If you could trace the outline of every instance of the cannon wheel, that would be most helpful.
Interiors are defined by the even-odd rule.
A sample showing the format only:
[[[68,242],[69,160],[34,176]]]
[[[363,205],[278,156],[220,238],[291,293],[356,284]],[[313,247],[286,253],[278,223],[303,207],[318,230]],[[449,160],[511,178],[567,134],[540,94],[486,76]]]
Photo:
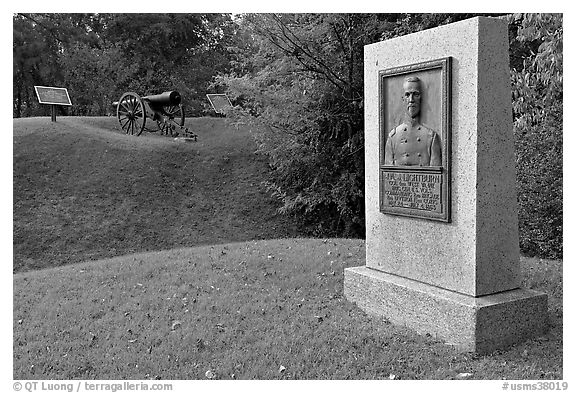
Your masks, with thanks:
[[[139,135],[144,131],[146,120],[146,110],[141,98],[138,94],[132,92],[128,92],[123,94],[118,103],[117,110],[117,116],[122,129],[125,133],[133,135]]]
[[[184,126],[185,118],[183,107],[180,103],[179,105],[172,105],[164,106],[163,110],[168,119],[167,121],[157,120],[157,124],[162,134],[168,135],[169,133],[172,134],[172,124],[174,123],[180,127]]]

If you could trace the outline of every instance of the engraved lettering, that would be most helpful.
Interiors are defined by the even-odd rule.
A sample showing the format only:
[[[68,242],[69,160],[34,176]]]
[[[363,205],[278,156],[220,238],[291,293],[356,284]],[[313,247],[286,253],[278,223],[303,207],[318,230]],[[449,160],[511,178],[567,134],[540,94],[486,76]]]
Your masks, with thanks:
[[[385,206],[407,208],[433,212],[442,212],[441,188],[442,178],[441,174],[396,173],[392,172],[385,172],[383,176],[383,202]]]

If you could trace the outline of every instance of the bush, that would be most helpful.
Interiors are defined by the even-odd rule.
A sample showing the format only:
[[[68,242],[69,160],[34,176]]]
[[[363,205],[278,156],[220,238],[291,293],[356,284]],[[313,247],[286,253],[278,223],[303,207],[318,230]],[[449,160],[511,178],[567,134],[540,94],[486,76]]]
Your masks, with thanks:
[[[363,86],[363,59],[358,49],[366,44],[474,16],[459,14],[336,15],[287,14],[283,15],[247,15],[242,22],[241,31],[248,31],[243,37],[252,37],[251,45],[237,51],[242,68],[218,80],[219,86],[226,86],[237,108],[229,116],[239,121],[252,123],[260,151],[268,156],[272,170],[268,186],[273,195],[283,203],[280,212],[298,214],[312,224],[316,235],[362,236],[364,227]],[[507,16],[511,34],[510,44],[512,92],[518,185],[520,246],[525,254],[560,259],[562,251],[562,14],[518,14]]]
[[[530,256],[538,256],[548,258],[562,258],[563,250],[562,244],[563,240],[562,148],[563,132],[563,57],[562,53],[563,31],[561,14],[529,14],[510,16],[511,27],[516,27],[516,36],[511,48],[524,48],[523,60],[520,65],[512,69],[512,92],[514,115],[514,126],[518,188],[520,245],[522,252]]]

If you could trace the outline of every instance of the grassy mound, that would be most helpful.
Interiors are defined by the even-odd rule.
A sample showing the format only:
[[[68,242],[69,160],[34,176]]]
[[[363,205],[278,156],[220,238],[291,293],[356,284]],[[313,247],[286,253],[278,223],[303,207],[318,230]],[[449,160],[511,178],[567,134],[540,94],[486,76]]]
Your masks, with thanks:
[[[115,118],[60,118],[53,124],[48,118],[15,119],[13,130],[14,237],[13,348],[13,379],[237,379],[391,379],[451,379],[465,376],[475,379],[562,379],[562,262],[522,258],[524,286],[549,293],[551,329],[546,336],[488,356],[463,355],[441,342],[369,316],[342,298],[343,269],[364,264],[365,249],[363,240],[293,239],[306,231],[295,220],[277,215],[276,206],[260,185],[269,170],[264,158],[258,156],[247,129],[228,127],[222,119],[192,119],[186,122],[199,136],[198,143],[184,143],[149,132],[137,137],[121,134]]]
[[[343,268],[364,264],[364,242],[360,240],[326,239],[285,239],[226,244],[139,254],[14,274],[14,379],[205,379],[207,375],[217,379],[388,379],[393,375],[395,379],[454,379],[468,372],[471,379],[562,379],[562,283],[561,264],[556,261],[522,259],[524,286],[547,292],[550,296],[551,330],[546,336],[488,356],[463,354],[431,337],[420,336],[408,329],[392,325],[381,319],[370,317],[342,297]]]
[[[60,117],[55,124],[48,118],[13,119],[14,271],[24,271],[139,252],[230,242],[295,236],[301,233],[297,221],[276,214],[277,206],[261,185],[268,170],[267,162],[254,152],[256,147],[247,129],[228,127],[223,119],[207,118],[188,119],[186,124],[200,136],[197,143],[177,142],[172,138],[144,132],[139,138],[121,133],[116,118]]]

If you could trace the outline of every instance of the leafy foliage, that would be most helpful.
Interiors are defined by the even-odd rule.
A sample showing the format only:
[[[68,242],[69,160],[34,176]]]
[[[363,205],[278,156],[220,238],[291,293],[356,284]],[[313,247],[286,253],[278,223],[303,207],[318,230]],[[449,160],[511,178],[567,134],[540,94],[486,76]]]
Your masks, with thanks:
[[[363,45],[476,16],[469,14],[262,14],[235,16],[214,14],[14,14],[13,79],[14,117],[38,115],[44,110],[36,103],[32,85],[67,85],[75,104],[70,114],[102,115],[111,111],[110,103],[126,91],[151,94],[171,89],[178,89],[185,98],[187,116],[208,114],[205,93],[227,91],[236,105],[229,115],[235,121],[251,124],[261,153],[268,157],[272,172],[267,184],[272,194],[282,202],[281,212],[301,215],[313,226],[317,235],[363,236],[364,226]],[[562,153],[563,31],[561,14],[509,14],[511,74],[517,158],[521,247],[526,254],[557,258],[562,255]]]
[[[253,49],[247,62],[252,66],[243,74],[220,78],[219,82],[226,85],[237,106],[232,114],[237,120],[254,124],[260,151],[269,156],[273,172],[268,188],[283,202],[281,212],[297,213],[317,224],[316,233],[323,235],[364,236],[364,186],[363,59],[363,46],[384,39],[465,18],[470,15],[430,14],[323,14],[319,15],[283,14],[279,15],[249,15],[244,18],[242,28],[248,30],[253,38]]]
[[[256,126],[255,136],[261,152],[269,156],[273,175],[268,185],[273,194],[283,202],[281,212],[301,214],[318,224],[319,232],[361,235],[363,230],[363,87],[362,46],[377,40],[382,30],[378,15],[320,15],[304,14],[262,15],[245,15],[242,26],[252,34],[256,51],[250,54],[251,71],[244,75],[221,78],[219,82],[228,86],[230,94],[237,104],[236,119],[249,122]]]
[[[45,111],[35,102],[33,85],[66,86],[75,105],[69,109],[73,115],[102,115],[111,111],[110,104],[126,91],[134,91],[140,94],[153,94],[168,90],[179,90],[184,98],[188,115],[202,115],[207,104],[205,96],[210,82],[215,73],[226,71],[229,61],[226,40],[234,36],[235,27],[229,15],[215,14],[16,14],[14,18],[14,117],[37,115]]]
[[[522,63],[511,71],[512,91],[518,174],[520,236],[521,250],[527,254],[553,258],[562,258],[562,225],[563,201],[562,191],[563,87],[563,27],[561,14],[528,14],[510,16],[510,22],[517,28],[516,42],[521,44],[526,50],[522,55]]]
[[[13,23],[13,91],[14,104],[13,111],[15,116],[19,117],[24,114],[33,113],[32,108],[35,100],[32,85],[48,85],[62,76],[58,73],[57,61],[58,39],[49,34],[45,34],[34,26],[38,26],[25,16],[15,15]]]
[[[282,211],[301,214],[317,224],[317,234],[362,235],[364,218],[363,193],[363,58],[359,50],[363,45],[475,16],[470,14],[323,15],[284,15],[249,15],[244,18],[242,28],[249,31],[252,41],[251,52],[241,63],[249,65],[243,71],[219,79],[219,83],[227,86],[237,106],[231,115],[238,121],[253,123],[261,151],[269,157],[273,175],[268,185],[273,194],[283,202]],[[562,22],[561,15],[510,15],[512,78],[520,211],[520,232],[522,249],[526,254],[553,257],[562,256]]]
[[[127,65],[119,69],[118,65],[124,58],[121,48],[115,45],[110,45],[103,48],[91,47],[85,44],[80,43],[71,47],[59,57],[59,62],[62,67],[66,85],[74,98],[74,113],[80,115],[105,115],[113,113],[112,102],[118,99],[118,85],[127,85],[135,76],[138,64]]]

